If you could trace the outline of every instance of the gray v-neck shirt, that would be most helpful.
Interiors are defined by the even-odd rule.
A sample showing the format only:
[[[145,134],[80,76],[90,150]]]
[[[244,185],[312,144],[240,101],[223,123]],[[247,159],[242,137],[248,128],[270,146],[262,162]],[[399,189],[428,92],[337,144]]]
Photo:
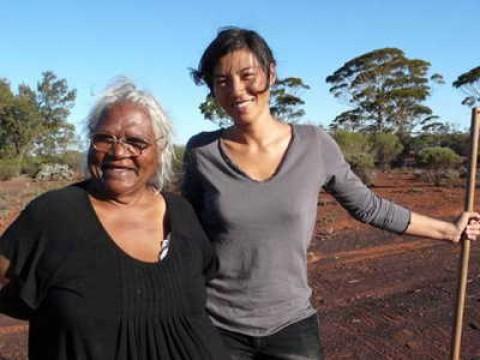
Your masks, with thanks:
[[[407,228],[410,218],[410,211],[385,199],[380,198],[361,182],[351,170],[334,140],[320,128],[309,125],[292,125],[292,140],[275,175],[266,181],[252,180],[234,164],[222,150],[220,143],[221,130],[201,133],[191,138],[188,144],[184,161],[185,169],[183,193],[193,205],[208,235],[215,246],[220,264],[218,276],[210,282],[207,288],[208,293],[207,308],[215,325],[224,329],[252,336],[266,336],[316,313],[310,302],[311,291],[307,277],[307,249],[311,240],[315,224],[319,191],[323,188],[334,196],[356,219],[390,231],[401,233]]]

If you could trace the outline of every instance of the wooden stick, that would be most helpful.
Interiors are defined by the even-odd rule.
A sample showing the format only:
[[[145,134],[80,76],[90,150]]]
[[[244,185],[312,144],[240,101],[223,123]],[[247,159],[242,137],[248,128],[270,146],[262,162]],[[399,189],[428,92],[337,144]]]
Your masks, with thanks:
[[[461,341],[463,325],[463,317],[468,275],[468,269],[470,254],[470,247],[471,243],[469,239],[464,239],[462,242],[462,248],[460,266],[460,277],[457,291],[456,318],[454,332],[452,336],[452,343],[451,360],[460,360],[461,345]],[[480,108],[474,108],[472,111],[471,136],[470,163],[465,204],[465,211],[473,211],[474,207],[474,196],[476,181],[478,146],[480,115]]]

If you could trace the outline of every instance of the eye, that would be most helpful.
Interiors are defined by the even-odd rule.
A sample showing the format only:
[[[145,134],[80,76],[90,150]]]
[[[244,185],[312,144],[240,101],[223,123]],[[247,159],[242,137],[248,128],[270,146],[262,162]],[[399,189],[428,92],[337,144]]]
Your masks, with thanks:
[[[250,72],[246,72],[242,74],[242,78],[246,80],[249,80],[253,79],[256,75],[256,73],[252,71],[248,71]]]
[[[92,138],[92,142],[94,143],[111,144],[115,143],[115,139],[112,135],[104,134],[94,134]]]
[[[227,79],[224,77],[219,77],[215,79],[215,86],[219,87],[223,87],[227,85]]]
[[[150,143],[143,139],[135,137],[129,137],[125,139],[125,141],[128,145],[140,150],[145,150],[150,144]]]

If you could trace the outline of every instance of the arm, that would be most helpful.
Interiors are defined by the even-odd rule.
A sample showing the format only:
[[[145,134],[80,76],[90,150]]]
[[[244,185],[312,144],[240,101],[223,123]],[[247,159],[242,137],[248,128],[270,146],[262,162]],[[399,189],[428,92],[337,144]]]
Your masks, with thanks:
[[[476,213],[464,213],[453,223],[436,219],[413,212],[394,203],[378,196],[369,189],[355,176],[346,162],[338,146],[332,139],[327,137],[323,142],[324,153],[329,154],[325,168],[330,169],[330,180],[325,188],[332,193],[339,202],[358,220],[391,231],[440,240],[458,242],[464,234],[469,240],[475,240],[480,234],[480,215]]]
[[[464,236],[471,240],[475,240],[480,234],[480,215],[477,213],[471,212],[464,212],[455,223],[440,220],[416,213],[412,211],[411,216],[410,223],[405,232],[406,234],[425,237],[437,240],[444,240],[456,243]]]

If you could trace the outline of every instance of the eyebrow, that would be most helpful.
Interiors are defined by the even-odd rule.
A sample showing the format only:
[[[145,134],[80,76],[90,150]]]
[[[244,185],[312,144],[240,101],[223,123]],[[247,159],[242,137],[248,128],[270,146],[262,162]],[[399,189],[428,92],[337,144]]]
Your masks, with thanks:
[[[250,65],[240,69],[237,73],[241,73],[248,70],[253,70],[259,66],[257,66]],[[214,73],[214,77],[217,78],[221,77],[225,77],[227,76],[226,74],[218,73]]]

